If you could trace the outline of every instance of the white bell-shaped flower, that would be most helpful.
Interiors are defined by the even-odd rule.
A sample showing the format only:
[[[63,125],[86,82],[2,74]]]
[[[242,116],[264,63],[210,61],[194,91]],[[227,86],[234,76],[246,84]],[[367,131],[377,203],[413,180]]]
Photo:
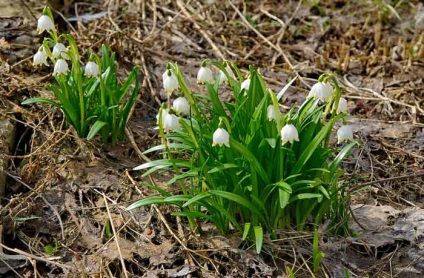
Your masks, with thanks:
[[[167,113],[163,121],[163,127],[168,130],[177,130],[181,129],[180,122],[179,124],[178,117],[174,114]]]
[[[176,79],[178,80],[177,77],[173,71],[169,69],[166,69],[164,73],[162,75],[162,80],[164,81],[168,76],[169,72],[171,73],[171,77],[172,76]]]
[[[216,146],[217,145],[221,146],[224,145],[228,147],[230,147],[229,142],[229,134],[226,130],[222,128],[218,128],[213,134],[213,141],[212,146]]]
[[[60,58],[67,59],[68,61],[69,57],[68,54],[68,50],[64,44],[60,43],[56,43],[54,47],[53,46],[52,54],[54,58]]]
[[[274,106],[272,104],[268,106],[267,109],[267,117],[269,121],[275,120],[276,113],[275,112]]]
[[[310,97],[314,97],[319,99],[324,102],[328,101],[328,100],[331,95],[333,91],[333,89],[331,85],[329,83],[317,82],[317,83],[313,85],[309,93],[308,98]]]
[[[87,76],[89,78],[93,77],[97,77],[99,74],[99,67],[96,62],[90,61],[85,65],[84,73],[86,77]]]
[[[173,109],[179,114],[185,114],[185,115],[189,114],[190,110],[190,105],[188,101],[185,97],[179,97],[173,101]]]
[[[251,80],[249,77],[248,79],[244,80],[241,84],[241,90],[245,90],[246,93],[248,91],[250,86]]]
[[[212,83],[214,82],[212,70],[205,66],[201,66],[198,72],[197,77],[197,82],[201,84],[208,83]]]
[[[337,109],[337,113],[346,113],[347,111],[348,106],[347,105],[347,101],[344,97],[340,98]]]
[[[69,68],[67,62],[63,59],[58,59],[55,64],[54,69],[53,75],[64,74],[66,74],[69,70]]]
[[[47,60],[47,53],[45,51],[44,46],[41,46],[35,55],[34,54],[33,61],[33,65],[38,66],[36,65],[41,65],[43,64],[47,66],[48,65]]]
[[[221,70],[218,74],[219,84],[221,84],[228,81],[228,79],[224,72],[222,71]],[[227,62],[225,69],[230,77],[234,79],[235,79],[235,75],[228,63]]]
[[[169,94],[172,94],[175,89],[176,91],[179,87],[178,79],[177,79],[176,75],[171,72],[173,71],[168,70],[168,72],[166,76],[164,76],[163,85],[164,90]]]
[[[166,116],[167,114],[168,116],[169,110],[167,108],[163,108],[160,110],[162,114],[162,122],[163,122]],[[159,124],[159,114],[160,116],[159,112],[156,116],[157,121],[156,124]]]
[[[353,131],[351,127],[352,126],[346,125],[342,125],[338,130],[337,132],[338,142],[339,143],[347,141],[353,141]]]
[[[298,132],[296,128],[293,124],[286,124],[281,130],[281,137],[283,146],[286,142],[294,143],[292,142],[294,141],[299,141],[299,137]]]
[[[40,33],[47,31],[54,30],[54,25],[50,17],[46,15],[43,15],[38,19],[37,24],[37,31]]]

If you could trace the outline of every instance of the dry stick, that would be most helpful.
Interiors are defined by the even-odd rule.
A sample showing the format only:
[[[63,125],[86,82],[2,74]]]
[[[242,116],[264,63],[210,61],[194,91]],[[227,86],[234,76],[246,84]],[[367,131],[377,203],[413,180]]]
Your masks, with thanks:
[[[125,266],[125,262],[123,258],[119,242],[119,239],[114,226],[112,216],[111,216],[108,204],[108,202],[104,193],[102,193],[104,200],[106,208],[110,222],[111,227],[114,235],[115,241],[120,258],[121,264],[122,264],[122,268],[124,272],[125,277],[128,278],[128,276],[127,271]]]
[[[147,83],[151,93],[151,95],[159,105],[159,106],[161,105],[161,101],[158,99],[156,91],[152,84],[150,80],[150,74],[147,68],[147,66],[143,53],[141,55],[142,67],[144,71],[145,79]]]
[[[223,54],[215,44],[210,38],[207,34],[196,21],[192,17],[185,7],[181,0],[177,0],[177,4],[186,17],[191,21],[194,26],[201,34],[207,41],[211,46],[215,53],[217,57],[223,60],[225,60],[225,56]]]
[[[41,257],[39,257],[16,248],[11,248],[1,243],[0,242],[0,246],[5,249],[11,252],[13,252],[21,255],[27,259],[31,259],[48,263],[53,264],[60,267],[68,269],[71,269],[71,266],[55,262],[54,259],[62,259],[62,257],[53,257],[49,259],[51,260]],[[7,255],[10,256],[12,255]]]
[[[128,127],[125,128],[125,133],[127,138],[130,142],[135,151],[140,159],[142,159],[147,162],[151,161],[148,157],[143,154],[139,148],[136,143],[132,132],[130,128]]]
[[[304,85],[309,86],[298,73],[294,68],[293,64],[290,61],[286,55],[281,48],[281,47],[277,46],[271,42],[261,33],[254,27],[249,23],[245,17],[235,5],[230,1],[228,2],[231,6],[240,17],[245,24],[249,28],[253,31],[263,40],[271,47],[277,51],[283,57],[284,61],[288,64],[290,68]]]
[[[60,215],[56,209],[46,200],[44,196],[43,196],[39,193],[24,182],[17,177],[11,174],[4,170],[0,170],[5,174],[26,187],[31,191],[37,194],[50,208],[56,216],[58,219],[60,225],[62,238],[63,240],[65,239],[63,223],[61,219]]]
[[[423,114],[424,114],[424,110],[418,106],[414,106],[403,102],[391,99],[382,95],[375,91],[371,89],[362,87],[358,87],[352,84],[348,79],[347,75],[344,75],[343,77],[344,81],[348,87],[352,88],[352,89],[364,91],[372,93],[373,95],[377,97],[381,100],[390,102],[401,106],[405,106],[412,109],[416,109],[422,113]]]
[[[424,176],[424,172],[419,172],[419,173],[407,175],[400,176],[388,178],[372,181],[359,184],[355,185],[351,188],[350,187],[350,191],[367,186],[385,182],[398,180],[410,178],[414,178]]]

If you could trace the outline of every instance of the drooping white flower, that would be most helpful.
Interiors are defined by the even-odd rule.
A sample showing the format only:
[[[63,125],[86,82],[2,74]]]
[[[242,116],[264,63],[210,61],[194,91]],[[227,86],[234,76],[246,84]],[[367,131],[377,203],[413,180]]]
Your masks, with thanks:
[[[169,69],[165,69],[167,70],[162,74],[162,79],[163,81],[167,78],[169,73],[168,73],[170,70],[171,76],[173,76],[176,80],[177,78],[177,77],[173,71]]]
[[[268,106],[267,109],[267,117],[269,121],[275,120],[275,110],[273,105],[272,104]]]
[[[281,130],[281,137],[283,146],[286,142],[294,143],[292,142],[294,141],[299,141],[299,137],[298,132],[296,128],[293,124],[286,124]]]
[[[353,141],[353,132],[351,126],[347,125],[342,125],[338,130],[337,132],[338,142],[339,143],[346,141]]]
[[[163,122],[166,116],[167,114],[168,116],[169,110],[167,108],[163,108],[159,111],[161,111],[162,117],[162,122]],[[159,124],[159,114],[160,116],[159,112],[156,116],[157,121],[156,124]]]
[[[207,82],[208,83],[212,83],[214,82],[212,70],[205,66],[201,66],[198,72],[197,77],[197,83],[203,84]]]
[[[230,147],[229,142],[229,134],[226,130],[222,128],[218,128],[213,134],[213,141],[212,146],[216,146],[217,145],[221,146],[224,145],[228,147]]]
[[[245,90],[246,93],[248,91],[250,86],[251,80],[252,79],[248,78],[242,82],[241,85],[241,90]]]
[[[64,74],[66,74],[69,70],[67,62],[63,59],[58,59],[55,64],[54,69],[53,75]]]
[[[177,130],[181,129],[181,127],[178,120],[178,117],[174,114],[167,113],[163,121],[163,126],[165,129],[172,130]]]
[[[324,102],[328,100],[331,95],[333,91],[333,90],[332,86],[328,83],[318,82],[317,83],[313,85],[308,95],[308,99],[310,97],[315,97],[319,99]]]
[[[67,59],[68,61],[69,57],[67,53],[68,51],[68,50],[64,44],[60,43],[56,43],[54,47],[53,46],[52,54],[54,58],[60,58]]]
[[[85,65],[85,67],[84,74],[89,78],[93,77],[97,77],[99,74],[99,67],[96,62],[90,61]]]
[[[43,15],[38,19],[37,24],[37,29],[38,33],[43,33],[41,32],[47,31],[54,30],[54,25],[50,17],[46,15]]]
[[[189,114],[190,110],[190,105],[188,101],[185,97],[179,97],[173,101],[173,109],[179,114]]]
[[[172,73],[172,71],[168,70],[168,72],[166,76],[164,76],[163,85],[164,90],[169,94],[172,94],[173,91],[179,88],[179,85],[178,80],[175,74]]]
[[[35,55],[34,54],[33,61],[33,65],[38,66],[36,65],[41,65],[43,64],[47,66],[48,65],[47,60],[47,53],[45,51],[44,46],[41,46]]]
[[[337,113],[346,113],[347,111],[347,101],[344,97],[340,98],[337,109]]]
[[[223,71],[220,71],[218,74],[219,84],[221,84],[228,81],[228,79],[227,77]],[[234,79],[235,79],[235,75],[228,63],[226,63],[226,65],[225,69],[230,77]]]

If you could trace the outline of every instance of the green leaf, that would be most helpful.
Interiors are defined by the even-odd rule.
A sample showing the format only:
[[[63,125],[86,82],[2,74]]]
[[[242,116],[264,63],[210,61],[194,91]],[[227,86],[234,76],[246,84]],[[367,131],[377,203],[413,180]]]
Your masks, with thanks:
[[[61,107],[60,104],[53,100],[45,98],[31,98],[26,100],[21,103],[22,105],[26,105],[36,103],[44,103],[49,104],[55,106],[59,108]]]
[[[287,205],[289,202],[290,197],[290,193],[282,189],[279,189],[279,200],[281,209],[284,209]]]
[[[166,203],[165,198],[166,200],[166,197],[160,196],[152,196],[140,200],[133,203],[125,209],[127,210],[131,210],[136,208],[153,204],[159,204]]]
[[[88,136],[87,134],[87,139],[90,140],[103,128],[106,124],[105,122],[98,120],[93,124],[93,125],[90,130]]]
[[[261,226],[255,226],[254,229],[255,238],[256,246],[256,251],[259,255],[262,249],[263,243],[263,230]]]
[[[211,196],[211,194],[207,192],[203,192],[203,193],[198,194],[192,198],[182,205],[182,207],[186,207],[194,203],[196,203],[203,199]]]
[[[227,169],[240,168],[240,166],[235,164],[229,163],[225,163],[225,164],[215,167],[208,171],[209,174],[216,173],[216,172],[220,172]]]
[[[193,211],[183,211],[179,212],[175,212],[171,213],[171,215],[176,216],[181,216],[191,218],[197,218],[206,219],[213,222],[214,220],[211,216],[201,212]]]
[[[290,203],[299,200],[308,199],[312,199],[317,198],[319,203],[320,201],[321,203],[322,198],[323,200],[323,195],[318,193],[301,193],[296,195],[291,198],[290,199]]]
[[[284,94],[297,78],[297,76],[295,77],[287,83],[279,93],[278,92],[277,99],[279,101],[281,99]]]
[[[246,239],[249,234],[251,226],[251,223],[245,223],[244,228],[242,239],[243,241],[246,240]]]

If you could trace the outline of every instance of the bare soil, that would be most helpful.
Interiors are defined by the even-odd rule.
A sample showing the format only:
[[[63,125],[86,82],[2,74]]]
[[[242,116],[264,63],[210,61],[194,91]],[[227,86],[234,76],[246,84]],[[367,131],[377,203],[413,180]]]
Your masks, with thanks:
[[[0,117],[16,126],[15,143],[12,149],[1,147],[0,159],[9,162],[1,170],[7,178],[0,206],[0,277],[288,277],[288,268],[298,277],[422,277],[424,262],[424,25],[424,7],[418,0],[404,1],[317,1],[320,5],[313,5],[311,1],[181,1],[101,0],[85,1],[63,0],[37,1],[17,1],[3,0],[0,5]],[[283,100],[283,106],[297,105],[304,99],[310,87],[323,72],[333,73],[342,85],[343,93],[349,103],[349,122],[354,128],[359,146],[343,165],[346,173],[342,181],[351,195],[351,208],[355,217],[351,218],[352,234],[343,238],[325,234],[323,226],[320,236],[320,250],[325,253],[320,272],[312,273],[312,232],[281,231],[282,239],[277,241],[265,240],[265,253],[260,256],[236,234],[224,237],[205,222],[202,235],[193,235],[184,221],[170,216],[173,208],[165,206],[145,207],[128,212],[124,209],[135,200],[156,193],[144,186],[145,181],[162,187],[170,177],[165,174],[142,179],[141,173],[130,170],[147,159],[140,153],[159,142],[154,126],[157,110],[163,98],[161,76],[168,61],[178,62],[190,84],[194,86],[199,63],[205,58],[234,61],[246,74],[249,65],[259,68],[273,90],[279,91],[294,75],[299,77]],[[124,78],[135,64],[141,66],[140,80],[142,85],[134,111],[128,125],[129,140],[112,146],[95,139],[90,141],[78,138],[72,128],[65,127],[61,111],[45,105],[22,106],[20,102],[32,96],[54,97],[46,85],[52,81],[50,68],[32,67],[32,57],[43,39],[36,33],[36,21],[46,3],[52,6],[60,31],[72,33],[82,50],[98,50],[103,43],[111,46],[118,56],[119,70]]]

